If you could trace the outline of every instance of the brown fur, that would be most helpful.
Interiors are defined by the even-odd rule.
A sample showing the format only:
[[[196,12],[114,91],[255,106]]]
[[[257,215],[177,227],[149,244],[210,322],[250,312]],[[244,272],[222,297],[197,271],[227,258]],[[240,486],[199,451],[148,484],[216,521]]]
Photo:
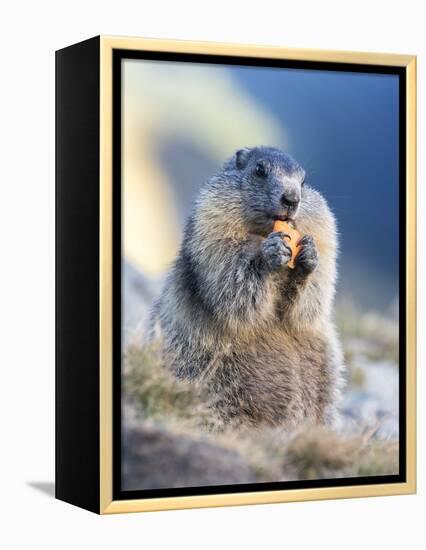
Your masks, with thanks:
[[[194,381],[206,387],[212,399],[212,406],[225,424],[278,425],[293,427],[305,422],[319,423],[332,422],[335,418],[342,378],[342,355],[332,320],[332,305],[335,287],[337,244],[335,221],[323,197],[315,190],[299,182],[303,170],[287,156],[270,148],[255,148],[242,169],[231,159],[220,174],[212,178],[202,190],[187,226],[181,250],[154,311],[151,336],[161,340],[165,361],[178,377]],[[291,185],[300,191],[300,203],[294,222],[300,234],[312,236],[310,247],[313,259],[317,254],[317,263],[308,270],[309,258],[301,256],[296,262],[296,269],[291,270],[284,264],[272,269],[267,261],[265,243],[275,238],[272,232],[273,220],[267,221],[262,211],[276,206],[275,193],[288,192]],[[259,158],[266,158],[274,170],[262,187],[253,174],[253,165]],[[257,198],[262,205],[261,215],[256,207]]]

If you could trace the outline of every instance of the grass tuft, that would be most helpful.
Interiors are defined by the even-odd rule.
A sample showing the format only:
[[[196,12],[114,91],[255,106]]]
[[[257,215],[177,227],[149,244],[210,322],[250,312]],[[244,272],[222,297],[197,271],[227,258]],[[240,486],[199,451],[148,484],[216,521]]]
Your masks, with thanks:
[[[143,412],[143,418],[148,419],[169,421],[175,419],[182,419],[189,420],[196,426],[208,413],[206,397],[199,385],[179,380],[164,366],[159,349],[153,345],[141,348],[135,346],[128,348],[124,360],[124,393],[127,400],[135,402]]]

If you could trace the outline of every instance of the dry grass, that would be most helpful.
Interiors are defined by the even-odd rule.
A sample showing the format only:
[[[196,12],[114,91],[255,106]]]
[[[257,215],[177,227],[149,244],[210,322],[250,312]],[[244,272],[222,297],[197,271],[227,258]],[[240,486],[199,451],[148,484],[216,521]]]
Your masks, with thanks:
[[[142,413],[145,420],[160,421],[164,425],[169,425],[176,429],[180,427],[183,430],[211,430],[215,420],[208,406],[208,397],[199,385],[179,380],[167,369],[162,361],[160,350],[156,347],[151,345],[144,348],[133,346],[128,348],[123,365],[123,376],[124,384],[123,393],[126,401],[135,404]]]
[[[350,477],[393,474],[398,472],[398,444],[395,442],[376,440],[359,436],[351,437],[321,428],[310,428],[299,433],[290,441],[286,449],[285,461],[288,468],[295,473],[298,479],[314,479],[332,477]]]
[[[123,370],[125,398],[141,411],[141,424],[159,425],[177,438],[184,435],[196,441],[207,440],[220,448],[229,449],[239,454],[255,473],[258,481],[310,479],[391,474],[398,472],[398,446],[396,442],[375,440],[371,437],[354,436],[333,432],[321,427],[306,427],[293,433],[288,433],[281,429],[265,427],[218,431],[216,421],[209,408],[207,398],[200,387],[194,384],[177,380],[162,363],[160,353],[154,348],[144,349],[133,347],[128,350],[124,361]]]
[[[368,476],[389,475],[397,473],[399,468],[399,446],[397,441],[374,441],[364,447],[357,465],[357,474],[360,476]]]
[[[299,479],[314,479],[328,477],[335,472],[343,472],[349,469],[357,460],[357,455],[359,451],[359,440],[355,438],[348,439],[328,430],[320,428],[309,428],[298,433],[292,439],[287,446],[285,456],[285,461],[289,469],[295,473]]]
[[[371,360],[389,360],[397,364],[399,359],[399,332],[397,320],[374,312],[360,313],[352,303],[348,302],[339,304],[336,311],[336,322],[343,341],[345,352],[345,356],[349,364],[356,353],[361,353]]]

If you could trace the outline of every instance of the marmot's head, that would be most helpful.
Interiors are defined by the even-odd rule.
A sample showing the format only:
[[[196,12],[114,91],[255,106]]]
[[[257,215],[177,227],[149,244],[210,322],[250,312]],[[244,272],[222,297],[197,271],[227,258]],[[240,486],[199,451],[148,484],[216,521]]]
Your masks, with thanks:
[[[241,192],[245,209],[245,218],[252,231],[261,234],[268,234],[275,220],[297,219],[304,196],[304,186],[305,172],[301,166],[287,154],[273,147],[260,146],[252,148],[245,148],[238,150],[235,154],[224,166],[225,173],[234,176]]]
[[[305,171],[298,163],[287,154],[273,147],[260,146],[251,148],[240,149],[226,162],[222,170],[205,183],[197,200],[193,223],[198,235],[202,240],[211,239],[246,238],[247,233],[265,237],[272,232],[275,220],[293,220],[296,227],[302,235],[309,234],[317,240],[334,244],[336,240],[334,217],[321,193],[304,183]]]

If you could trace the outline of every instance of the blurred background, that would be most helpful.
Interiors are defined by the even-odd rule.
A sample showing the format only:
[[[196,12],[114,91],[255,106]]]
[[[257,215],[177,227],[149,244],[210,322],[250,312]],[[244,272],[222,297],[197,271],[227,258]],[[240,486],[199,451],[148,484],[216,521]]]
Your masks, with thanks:
[[[339,280],[336,298],[336,320],[343,343],[348,368],[342,431],[349,434],[372,433],[375,438],[397,441],[398,435],[398,134],[398,80],[396,76],[292,69],[279,69],[134,60],[124,60],[123,65],[122,95],[123,177],[123,349],[141,345],[144,328],[152,303],[160,292],[165,273],[176,256],[185,222],[201,184],[220,168],[224,161],[238,148],[262,144],[277,146],[289,153],[305,168],[308,182],[325,196],[337,219],[340,237]],[[140,360],[124,368],[124,376],[141,369]],[[134,408],[124,419],[130,426],[135,413]]]

